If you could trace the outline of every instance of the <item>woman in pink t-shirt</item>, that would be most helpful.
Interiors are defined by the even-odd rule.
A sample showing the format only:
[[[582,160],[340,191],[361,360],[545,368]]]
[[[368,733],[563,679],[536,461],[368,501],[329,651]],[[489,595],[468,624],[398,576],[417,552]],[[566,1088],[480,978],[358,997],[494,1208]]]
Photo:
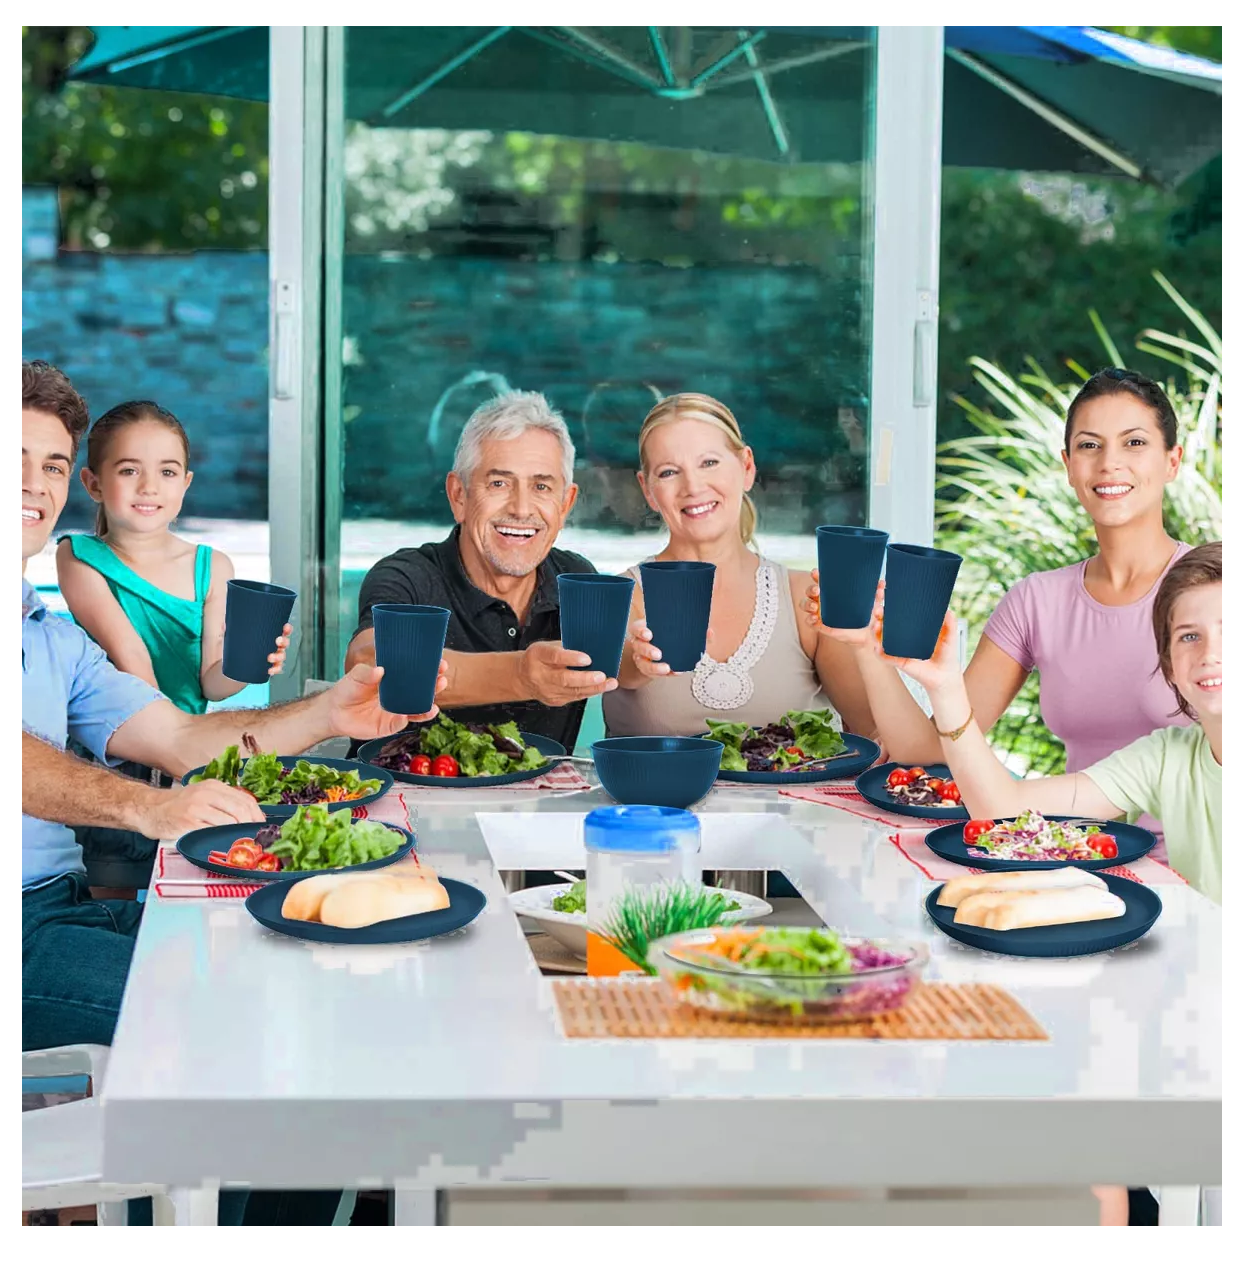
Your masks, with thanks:
[[[964,678],[975,718],[985,733],[1004,713],[1034,668],[1039,671],[1041,718],[1066,747],[1068,772],[1080,770],[1156,729],[1189,721],[1177,715],[1175,698],[1159,673],[1151,620],[1152,603],[1164,572],[1188,549],[1168,535],[1163,520],[1164,487],[1177,476],[1181,457],[1175,413],[1165,393],[1150,379],[1128,370],[1107,368],[1090,377],[1075,397],[1066,416],[1064,459],[1070,484],[1095,525],[1099,551],[1085,562],[1030,576],[1011,587],[988,621]],[[868,629],[849,632],[822,627],[817,621],[817,588],[810,590],[810,619],[824,634],[856,644],[880,738],[892,761],[921,764],[942,762],[939,737],[896,673],[873,651]]]

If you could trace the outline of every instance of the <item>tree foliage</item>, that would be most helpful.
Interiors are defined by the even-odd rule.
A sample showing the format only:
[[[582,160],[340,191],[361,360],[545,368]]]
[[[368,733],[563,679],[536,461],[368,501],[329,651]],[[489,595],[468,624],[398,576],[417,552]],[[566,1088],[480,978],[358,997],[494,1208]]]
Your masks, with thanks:
[[[66,81],[67,70],[89,45],[88,27],[23,27],[23,102],[22,167],[24,184],[59,186],[63,237],[66,247],[140,251],[203,248],[265,248],[267,237],[268,111],[266,104],[186,94],[164,93]]]

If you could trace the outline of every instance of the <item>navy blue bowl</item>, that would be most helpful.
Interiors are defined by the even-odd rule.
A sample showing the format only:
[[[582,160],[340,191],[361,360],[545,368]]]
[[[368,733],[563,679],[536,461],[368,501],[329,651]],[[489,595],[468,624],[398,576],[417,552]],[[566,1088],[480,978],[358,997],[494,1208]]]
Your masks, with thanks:
[[[177,849],[190,863],[207,872],[221,876],[237,878],[242,881],[263,883],[314,876],[325,873],[376,869],[386,867],[405,857],[413,850],[416,841],[409,831],[390,824],[385,826],[400,835],[398,849],[389,856],[355,865],[335,869],[260,871],[215,863],[207,859],[211,851],[229,851],[231,845],[240,839],[254,836],[258,827],[253,823],[209,827],[193,831],[181,837],[176,844]]]
[[[968,810],[963,806],[953,808],[931,807],[917,807],[899,802],[886,791],[886,780],[893,769],[915,765],[883,764],[863,772],[856,780],[856,789],[866,801],[898,815],[928,820],[965,821],[969,819]],[[935,764],[925,766],[928,776],[948,780],[952,778],[947,765]]]
[[[370,762],[394,737],[374,739],[358,748],[358,755],[377,776],[390,776],[403,783],[435,788],[480,789],[509,785],[538,778],[548,771],[568,753],[560,742],[548,737],[521,731],[520,736],[524,744],[535,748],[546,757],[545,762],[535,768],[491,776],[472,776],[440,777],[397,771],[393,773]]]
[[[247,897],[245,907],[257,922],[268,929],[296,938],[322,943],[346,945],[369,945],[409,943],[449,933],[470,924],[486,906],[486,897],[478,888],[456,880],[440,878],[451,900],[448,908],[389,920],[358,928],[343,928],[284,918],[280,911],[291,882],[270,883]]]
[[[1107,951],[1134,942],[1149,931],[1163,910],[1160,897],[1149,887],[1135,881],[1101,873],[1101,879],[1112,893],[1123,900],[1127,910],[1121,917],[1096,921],[998,931],[955,923],[956,909],[937,905],[942,885],[934,887],[925,902],[926,911],[939,930],[958,942],[985,951],[1017,957],[1074,957]]]
[[[223,674],[233,681],[257,684],[266,683],[270,678],[268,656],[276,651],[276,643],[290,617],[297,595],[293,590],[264,582],[233,579],[228,581],[222,666]]]
[[[1114,838],[1118,847],[1117,857],[1082,861],[1037,860],[1023,861],[992,857],[966,846],[963,838],[964,824],[946,825],[929,832],[925,840],[928,847],[937,855],[954,863],[990,872],[1042,870],[1069,867],[1095,871],[1132,863],[1148,854],[1156,843],[1155,836],[1146,829],[1123,822],[1110,821],[1101,824],[1101,830]],[[1047,820],[1060,821],[1073,818],[1048,815]]]
[[[637,736],[602,739],[592,744],[591,750],[596,770],[604,790],[618,803],[680,808],[688,808],[706,796],[717,778],[723,747],[721,743],[702,738]]]
[[[618,677],[626,637],[635,583],[631,577],[596,573],[567,573],[558,576],[558,596],[562,644],[565,649],[586,653],[592,660],[587,667],[573,670],[600,671],[608,678]]]
[[[356,760],[304,755],[279,757],[279,762],[289,770],[302,760],[306,760],[311,764],[347,771],[356,771],[363,781],[378,780],[382,782],[381,789],[359,798],[322,803],[331,811],[364,807],[390,792],[395,780],[390,771]],[[268,820],[281,820],[293,816],[299,807],[309,805],[303,804],[279,804],[275,805],[261,805],[262,810]],[[182,778],[182,785],[188,785],[192,777],[202,774],[207,766],[202,766],[188,771]]]
[[[952,552],[920,546],[891,543],[886,546],[886,586],[884,600],[882,643],[884,653],[892,657],[928,660],[934,652],[962,560],[961,556]]]
[[[826,525],[818,527],[816,533],[820,587],[820,618],[824,625],[833,628],[859,629],[869,626],[888,539],[888,532],[864,527]]]

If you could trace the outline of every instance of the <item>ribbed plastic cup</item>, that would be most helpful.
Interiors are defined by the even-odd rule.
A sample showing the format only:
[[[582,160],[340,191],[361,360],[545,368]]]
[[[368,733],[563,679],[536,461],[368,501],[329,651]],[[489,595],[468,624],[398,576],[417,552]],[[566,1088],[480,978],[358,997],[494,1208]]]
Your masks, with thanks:
[[[429,712],[434,704],[434,694],[450,613],[448,609],[436,606],[383,603],[372,607],[376,663],[385,669],[379,688],[379,700],[383,710],[400,715],[420,715]]]
[[[225,641],[223,649],[222,672],[230,680],[255,684],[266,683],[270,678],[268,656],[276,651],[276,642],[289,620],[297,595],[295,591],[282,586],[256,581],[232,579],[227,584]]]
[[[826,525],[816,529],[820,594],[820,618],[825,627],[859,629],[869,625],[888,540],[888,532],[865,527]]]
[[[886,550],[886,584],[883,623],[883,649],[887,656],[928,660],[934,652],[962,560],[961,556],[947,551],[913,545],[889,544]]]
[[[565,649],[583,652],[591,657],[590,666],[574,670],[599,671],[614,679],[619,673],[635,583],[630,577],[595,573],[569,573],[558,575],[558,593],[562,644]]]
[[[705,650],[711,605],[715,566],[709,562],[644,562],[640,567],[645,609],[645,621],[653,637],[653,645],[662,651],[662,659],[675,673],[693,671]]]

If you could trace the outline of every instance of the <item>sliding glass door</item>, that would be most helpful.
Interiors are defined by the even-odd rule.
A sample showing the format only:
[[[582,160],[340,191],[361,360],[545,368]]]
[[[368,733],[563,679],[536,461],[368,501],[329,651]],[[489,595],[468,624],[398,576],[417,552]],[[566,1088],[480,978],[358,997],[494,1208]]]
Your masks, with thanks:
[[[762,551],[792,565],[811,565],[816,524],[928,516],[930,473],[910,469],[910,448],[933,443],[933,401],[926,401],[926,234],[925,161],[938,173],[938,100],[919,124],[913,116],[938,85],[917,80],[916,67],[942,63],[942,28],[766,28],[591,28],[304,27],[305,140],[301,310],[316,290],[316,320],[306,312],[295,364],[319,368],[302,376],[303,469],[290,472],[314,521],[285,531],[289,550],[314,548],[319,672],[334,676],[357,623],[357,592],[366,569],[394,549],[443,538],[452,526],[443,483],[461,427],[477,406],[505,387],[542,391],[565,415],[575,442],[580,499],[561,543],[616,571],[654,551],[659,537],[636,485],[638,425],[657,398],[678,391],[705,391],[730,405],[758,459]],[[876,83],[885,69],[903,112],[884,142]],[[893,393],[885,454],[875,392]],[[902,243],[890,267],[876,234],[885,225]],[[309,164],[321,169],[320,203],[310,206]],[[886,175],[894,201],[876,205],[876,192]],[[880,269],[889,281],[884,302],[875,302]],[[939,32],[932,49],[915,32]],[[878,171],[879,148],[893,166]]]

